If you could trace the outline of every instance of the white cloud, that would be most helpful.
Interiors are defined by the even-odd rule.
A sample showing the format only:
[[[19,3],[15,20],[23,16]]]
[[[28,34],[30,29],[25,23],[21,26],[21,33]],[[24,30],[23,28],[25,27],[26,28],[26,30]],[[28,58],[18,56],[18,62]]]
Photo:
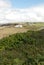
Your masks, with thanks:
[[[27,21],[31,22],[29,21],[34,22],[44,22],[44,5],[38,6],[33,7],[24,9],[14,9],[13,10],[12,5],[9,0],[0,0],[0,24],[5,23],[20,22],[23,21]]]

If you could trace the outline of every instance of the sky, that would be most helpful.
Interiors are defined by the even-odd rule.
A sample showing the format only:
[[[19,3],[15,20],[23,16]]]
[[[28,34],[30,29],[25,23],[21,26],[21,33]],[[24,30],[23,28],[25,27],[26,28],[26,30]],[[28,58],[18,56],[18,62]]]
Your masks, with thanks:
[[[44,22],[44,0],[0,0],[0,24],[10,23],[19,22]]]
[[[27,8],[35,6],[41,4],[44,4],[43,1],[44,3],[44,0],[11,0],[12,4],[13,7],[18,8]]]

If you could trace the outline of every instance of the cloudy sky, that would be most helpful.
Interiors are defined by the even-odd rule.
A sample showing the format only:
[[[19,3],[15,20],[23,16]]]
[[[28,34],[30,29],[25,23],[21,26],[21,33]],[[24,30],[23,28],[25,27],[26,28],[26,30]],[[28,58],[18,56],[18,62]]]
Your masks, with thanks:
[[[26,22],[26,21],[33,22],[44,22],[44,0],[0,0],[0,24],[8,23],[19,22],[23,22],[21,21]]]

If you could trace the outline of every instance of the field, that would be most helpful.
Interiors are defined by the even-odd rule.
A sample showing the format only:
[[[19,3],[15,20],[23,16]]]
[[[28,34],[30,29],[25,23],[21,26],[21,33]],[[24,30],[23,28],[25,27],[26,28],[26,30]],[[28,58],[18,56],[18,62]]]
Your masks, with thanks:
[[[18,27],[17,29],[16,27],[12,25],[13,26],[0,26],[0,39],[4,37],[9,36],[9,35],[22,32],[22,33],[27,31],[30,30],[36,30],[34,31],[39,30],[40,30],[44,28],[44,23],[30,23],[32,24],[28,23],[24,23],[22,28]]]

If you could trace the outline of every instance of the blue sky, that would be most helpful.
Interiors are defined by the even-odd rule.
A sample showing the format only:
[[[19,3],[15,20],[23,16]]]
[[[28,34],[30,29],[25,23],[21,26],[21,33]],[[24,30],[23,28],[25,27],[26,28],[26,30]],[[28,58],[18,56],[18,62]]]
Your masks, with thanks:
[[[36,6],[40,4],[44,4],[44,0],[10,0],[12,4],[13,7],[18,8],[28,8],[34,6]]]

